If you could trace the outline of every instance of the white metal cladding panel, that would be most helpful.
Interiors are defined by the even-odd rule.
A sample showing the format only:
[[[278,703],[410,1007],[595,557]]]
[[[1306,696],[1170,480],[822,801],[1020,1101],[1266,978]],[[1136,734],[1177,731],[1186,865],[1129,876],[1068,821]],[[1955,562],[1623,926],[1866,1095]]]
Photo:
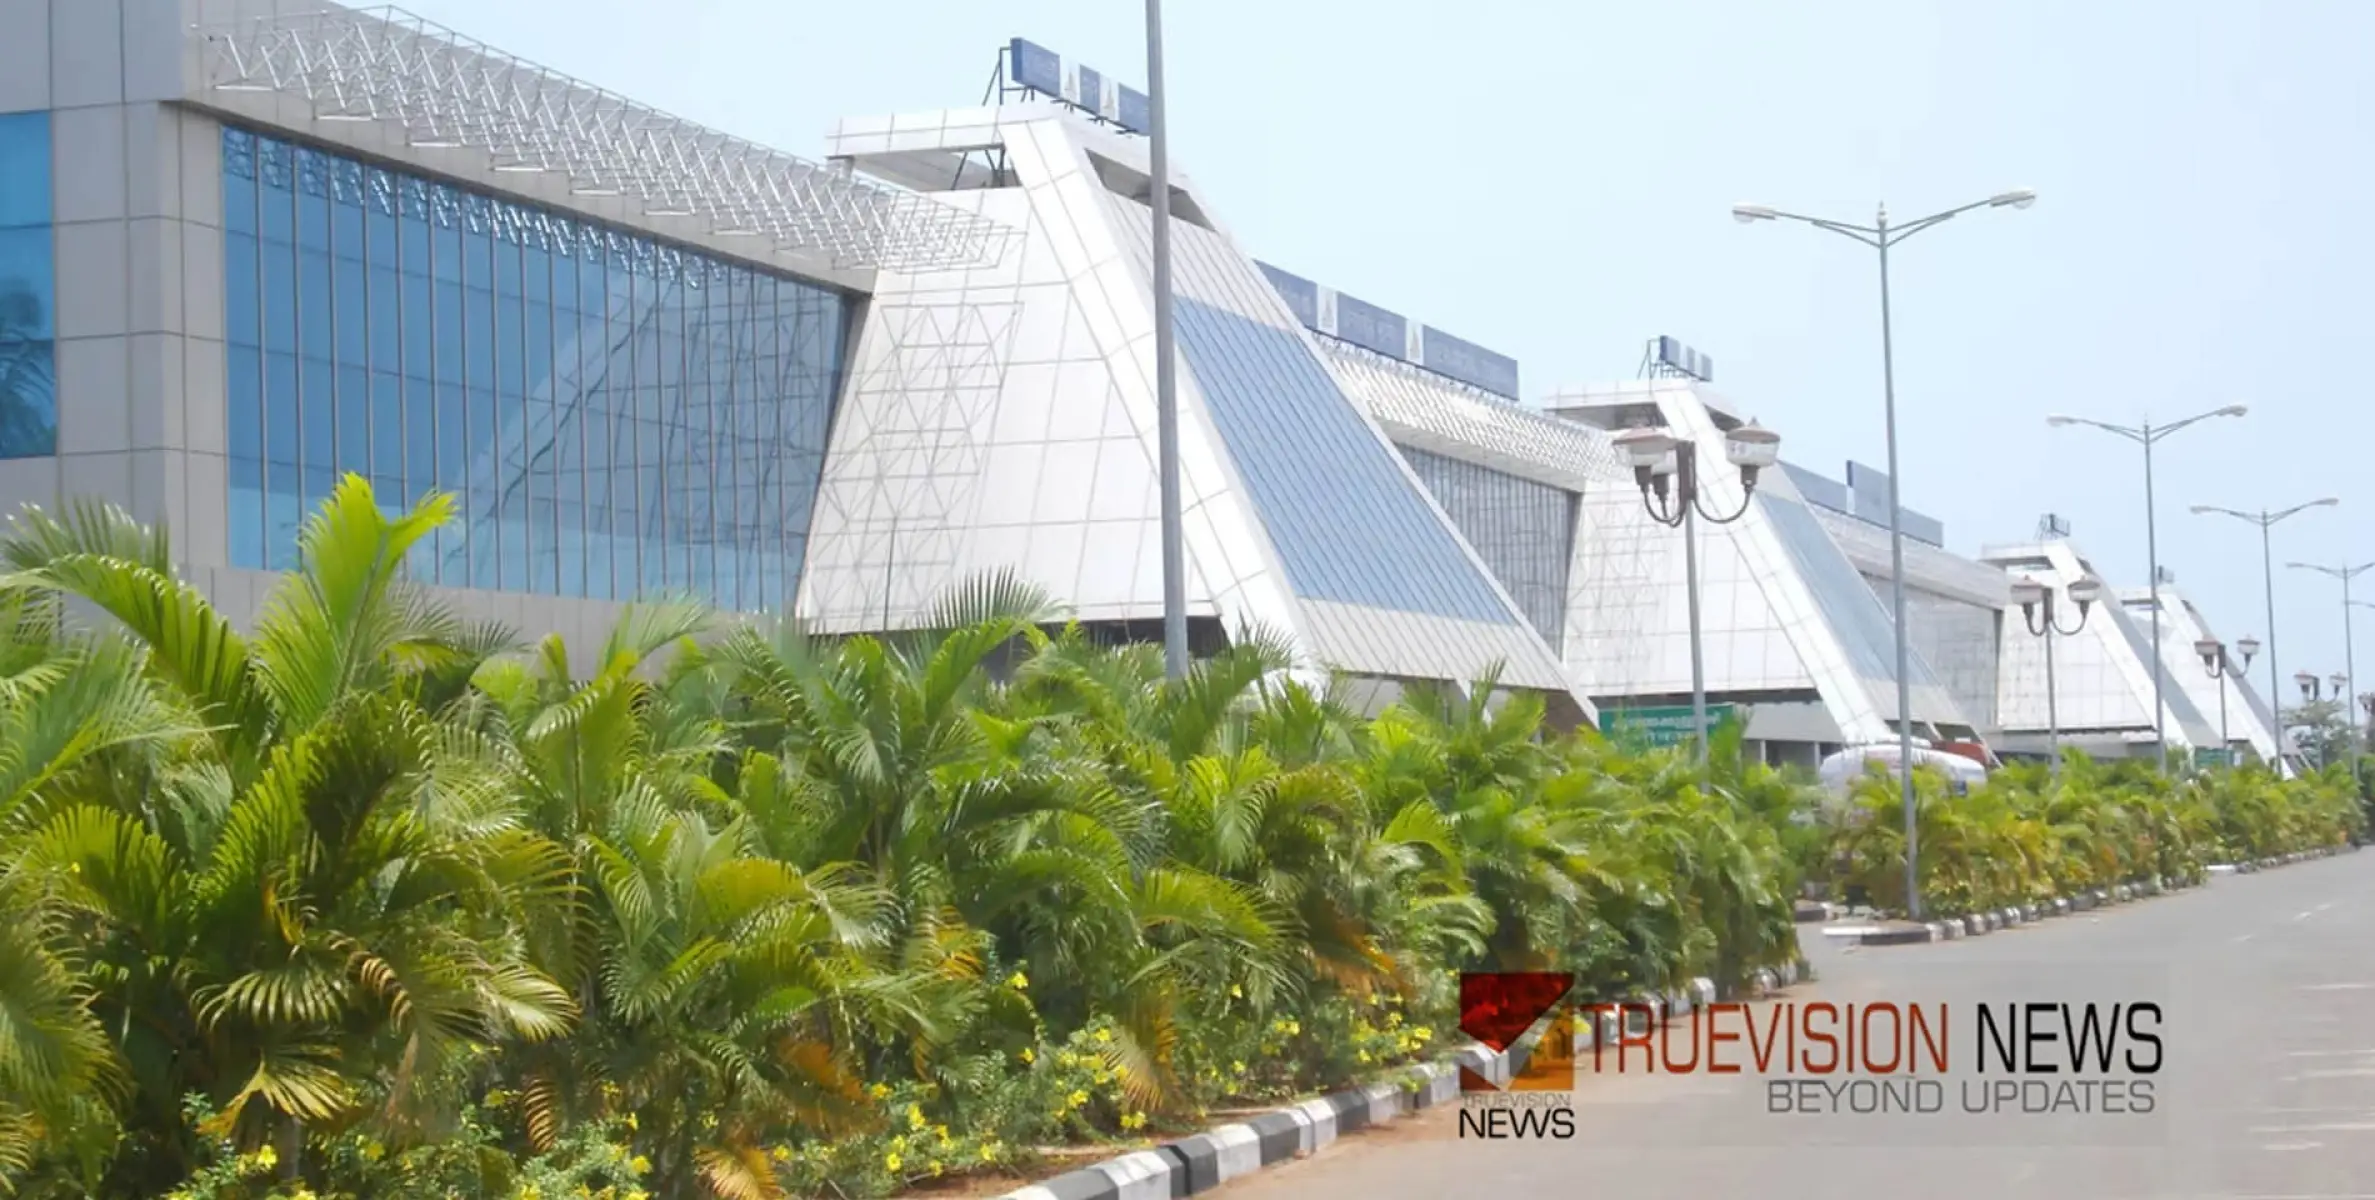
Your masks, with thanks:
[[[2102,618],[2102,611],[2115,605],[2097,604],[2097,611],[2072,638],[2053,634],[2059,724],[2064,731],[2115,731],[2149,737],[2152,726],[2149,672],[2124,635]],[[2008,608],[2000,686],[1999,720],[2006,731],[2045,731],[2049,726],[2043,638],[2029,634],[2019,608]],[[2015,572],[2062,590],[2089,571],[2066,542],[2022,549],[2043,565],[2024,565]],[[2072,619],[2066,599],[2060,606],[2065,624]]]
[[[1636,492],[1604,490],[1586,494],[1580,502],[1564,650],[1570,668],[1594,695],[1680,694],[1690,687],[1687,599],[1681,532],[1650,520]],[[1700,526],[1700,560],[1703,636],[1708,687],[1713,691],[1789,691],[1816,687],[1815,678],[1793,643],[1791,628],[1772,598],[1773,592],[1742,551],[1739,526]]]
[[[2171,681],[2171,673],[2164,664],[2161,668],[2158,691],[2165,710],[2164,728],[2172,741],[2182,740],[2186,745],[2217,745],[2215,727],[2208,725],[2184,689]],[[2130,652],[2139,663],[2144,682],[2142,695],[2148,699],[2155,694],[2153,675],[2156,662],[2152,647],[2150,608],[2141,613],[2131,612],[2123,602],[2100,606],[2127,642]],[[2171,637],[2165,618],[2161,630],[2163,653],[2168,650]]]
[[[1394,361],[1349,343],[1324,337],[1315,340],[1328,367],[1396,441],[1572,491],[1613,484],[1629,487],[1632,480],[1605,432],[1519,407],[1409,364]]]

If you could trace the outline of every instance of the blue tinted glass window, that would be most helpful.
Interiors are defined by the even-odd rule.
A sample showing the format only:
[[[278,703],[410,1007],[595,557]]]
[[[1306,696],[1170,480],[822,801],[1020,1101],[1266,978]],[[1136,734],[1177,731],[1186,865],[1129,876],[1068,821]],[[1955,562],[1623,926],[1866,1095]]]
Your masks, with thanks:
[[[48,112],[0,115],[0,459],[53,455],[56,449],[55,264],[51,225],[51,138]]]
[[[1183,297],[1178,308],[1180,344],[1297,593],[1310,598],[1484,622],[1514,623],[1514,618],[1410,482],[1302,339],[1293,332]],[[1328,464],[1325,485],[1311,465]]]
[[[51,221],[51,145],[49,116],[45,111],[0,115],[0,169],[0,202],[0,227],[47,226]]]
[[[366,474],[392,512],[436,488],[455,494],[455,518],[409,565],[417,577],[448,584],[611,599],[686,590],[725,607],[781,606],[793,592],[839,377],[848,303],[836,293],[605,228],[236,128],[223,135],[232,553],[241,565],[292,566],[299,523],[345,471]],[[0,214],[41,203],[39,236],[9,240],[0,221],[0,268],[43,279],[39,306],[16,305],[12,352],[40,335],[43,369],[48,361],[47,120],[40,121],[39,186],[8,170]],[[15,118],[0,118],[0,166],[31,136]],[[46,391],[34,441],[55,446]]]

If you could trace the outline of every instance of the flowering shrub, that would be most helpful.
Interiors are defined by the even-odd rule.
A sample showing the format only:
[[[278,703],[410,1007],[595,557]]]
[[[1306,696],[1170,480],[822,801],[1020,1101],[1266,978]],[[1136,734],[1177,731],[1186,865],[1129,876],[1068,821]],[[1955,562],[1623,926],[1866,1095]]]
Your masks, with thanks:
[[[392,1149],[366,1133],[351,1130],[310,1140],[302,1163],[288,1162],[270,1142],[241,1154],[227,1138],[207,1134],[202,1141],[207,1161],[167,1200],[382,1200],[647,1200],[643,1181],[651,1166],[625,1145],[626,1128],[609,1122],[586,1122],[570,1129],[549,1153],[515,1158],[503,1152],[505,1120],[485,1106],[468,1105],[450,1135],[415,1147]],[[184,1111],[192,1129],[204,1129],[216,1114],[201,1097],[186,1098]],[[500,1108],[501,1092],[488,1096]]]

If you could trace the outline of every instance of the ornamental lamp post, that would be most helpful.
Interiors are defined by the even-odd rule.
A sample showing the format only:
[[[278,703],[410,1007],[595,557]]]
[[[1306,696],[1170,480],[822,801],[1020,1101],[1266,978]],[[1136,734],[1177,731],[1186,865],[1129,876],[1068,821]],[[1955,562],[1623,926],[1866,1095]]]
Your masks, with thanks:
[[[2058,715],[2058,693],[2053,642],[2056,636],[2071,637],[2083,630],[2092,606],[2101,596],[2103,589],[2099,581],[2088,575],[2071,584],[2066,590],[2078,609],[2078,619],[2065,630],[2055,616],[2055,590],[2032,578],[2025,578],[2012,586],[2012,600],[2021,607],[2025,628],[2044,641],[2049,732],[2050,772],[2058,777],[2061,766]]]
[[[2205,637],[2195,643],[2196,650],[2203,660],[2205,671],[2218,685],[2220,704],[2222,756],[2229,768],[2234,767],[2234,756],[2228,722],[2228,679],[2238,672],[2227,655],[2225,646],[2215,639]],[[2258,653],[2260,646],[2256,638],[2247,636],[2237,642],[2236,648],[2243,658],[2241,670],[2248,672],[2250,660]]]
[[[1759,473],[1777,463],[1780,436],[1751,422],[1726,434],[1726,457],[1739,474],[1743,495],[1739,507],[1727,515],[1707,509],[1702,497],[1695,439],[1678,437],[1661,427],[1636,427],[1611,439],[1630,458],[1647,512],[1658,523],[1683,530],[1692,686],[1693,732],[1697,762],[1705,764],[1708,757],[1708,728],[1695,522],[1700,518],[1722,525],[1739,520],[1749,509]]]

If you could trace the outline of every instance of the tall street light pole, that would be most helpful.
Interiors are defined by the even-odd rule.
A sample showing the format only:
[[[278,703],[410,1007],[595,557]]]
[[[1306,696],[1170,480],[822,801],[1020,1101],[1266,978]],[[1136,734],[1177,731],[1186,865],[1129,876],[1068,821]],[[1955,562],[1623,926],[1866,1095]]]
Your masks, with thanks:
[[[2354,603],[2351,597],[2351,582],[2353,578],[2375,567],[2375,562],[2351,566],[2335,566],[2298,562],[2287,562],[2288,569],[2302,569],[2315,571],[2341,581],[2345,637],[2346,669],[2336,692],[2345,719],[2354,725],[2351,743],[2354,764],[2360,749],[2360,740],[2355,727],[2355,654],[2351,614],[2350,610]]]
[[[1917,867],[1916,796],[1913,774],[1912,724],[1909,683],[1910,659],[1906,614],[1900,469],[1893,378],[1893,340],[1888,263],[1890,249],[1912,235],[1979,208],[2027,208],[2035,202],[2036,193],[2029,189],[2016,189],[1899,225],[1890,225],[1885,205],[1879,206],[1873,226],[1784,212],[1764,205],[1735,204],[1732,215],[1743,224],[1774,220],[1795,221],[1855,240],[1876,250],[1878,255],[1887,465],[1890,487],[1890,531],[1900,758],[1899,767],[1905,827],[1908,917],[1918,921],[1921,914]]]
[[[1703,766],[1708,760],[1708,727],[1696,545],[1696,518],[1726,525],[1746,515],[1760,471],[1777,463],[1779,436],[1752,423],[1730,431],[1726,438],[1727,459],[1739,470],[1744,494],[1739,508],[1727,515],[1708,511],[1702,502],[1697,464],[1698,441],[1653,428],[1634,428],[1618,435],[1613,441],[1630,457],[1644,502],[1652,518],[1669,527],[1680,527],[1684,535],[1687,601],[1691,661],[1693,728],[1696,761]]]
[[[2061,427],[2079,425],[2096,428],[2138,443],[2143,448],[2145,500],[2147,515],[2148,567],[2150,581],[2154,699],[2155,746],[2160,772],[2167,773],[2164,691],[2165,666],[2162,657],[2161,584],[2157,552],[2157,508],[2154,496],[2153,447],[2158,441],[2186,427],[2214,417],[2241,417],[2248,411],[2245,405],[2230,405],[2158,427],[2147,420],[2135,428],[2080,417],[2057,415],[2047,417],[2048,426]]]
[[[1184,546],[1174,338],[1166,96],[1163,69],[1160,0],[1146,0],[1146,29],[1152,225],[1152,258],[1158,422],[1158,464],[1166,676],[1177,681],[1185,676],[1189,659],[1186,620]]]
[[[2278,663],[2273,585],[2272,528],[2276,523],[2313,508],[2337,506],[2340,500],[2333,497],[2325,497],[2281,510],[2252,513],[2215,506],[2195,505],[2189,510],[2196,515],[2226,515],[2258,526],[2263,536],[2263,568],[2266,610],[2269,633],[2267,643],[2270,678],[2269,697],[2273,710],[2275,728],[2271,731],[2275,739],[2280,768],[2287,749],[2282,707],[2282,678]]]
[[[2055,593],[2052,588],[2033,579],[2024,579],[2011,588],[2011,599],[2022,609],[2025,625],[2031,634],[2043,640],[2045,652],[2050,761],[2049,772],[2058,778],[2061,765],[2058,717],[2058,701],[2053,642],[2057,635],[2064,638],[2075,636],[2083,630],[2092,605],[2102,594],[2102,585],[2090,575],[2075,582],[2066,590],[2078,609],[2078,620],[2068,628],[2063,628],[2056,615]]]

